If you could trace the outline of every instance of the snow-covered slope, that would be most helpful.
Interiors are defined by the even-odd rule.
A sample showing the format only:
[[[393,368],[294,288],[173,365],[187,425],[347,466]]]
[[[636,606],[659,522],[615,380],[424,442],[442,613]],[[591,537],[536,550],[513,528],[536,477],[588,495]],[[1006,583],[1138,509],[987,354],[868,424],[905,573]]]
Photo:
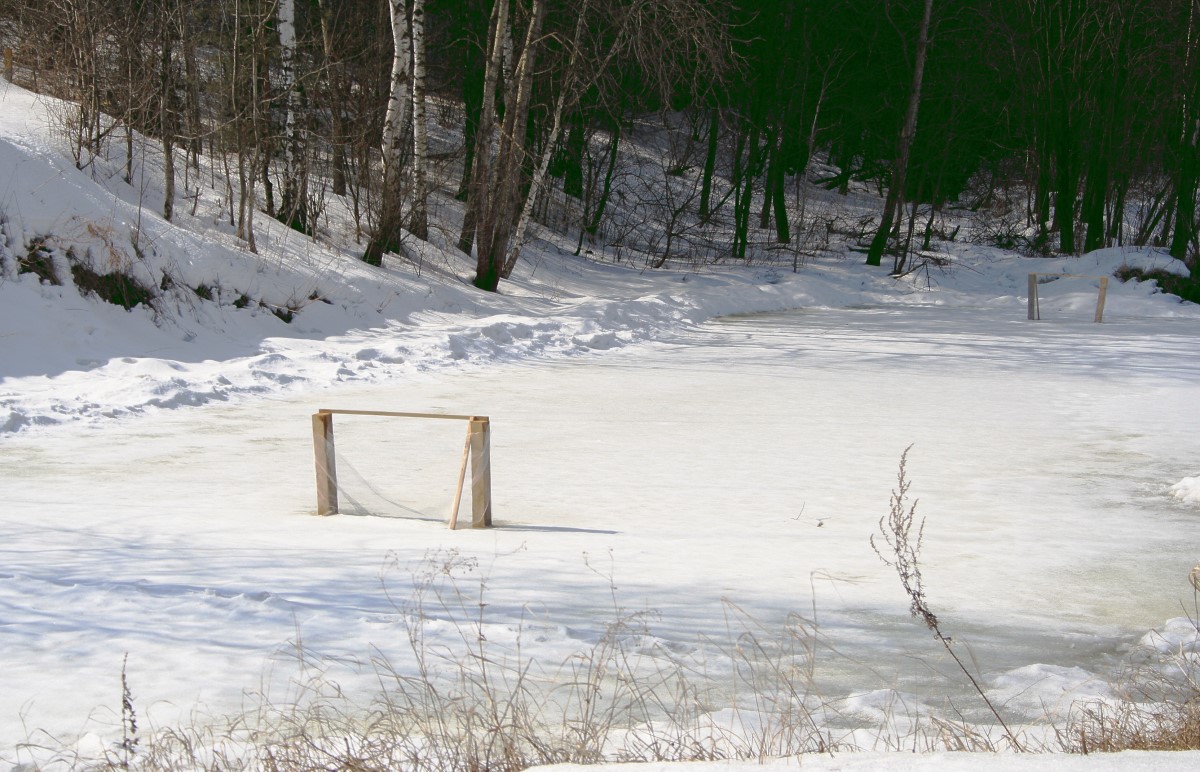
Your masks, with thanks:
[[[263,216],[256,221],[257,255],[233,235],[223,193],[199,186],[195,216],[179,205],[175,224],[161,219],[152,148],[127,185],[120,165],[97,159],[84,170],[76,169],[54,129],[63,106],[6,83],[0,91],[0,331],[0,432],[306,387],[391,378],[407,370],[596,351],[648,339],[679,324],[697,324],[718,315],[799,308],[921,303],[1005,306],[1020,314],[1029,271],[1108,275],[1121,264],[1186,272],[1183,266],[1160,253],[1113,249],[1075,259],[1031,260],[969,245],[942,245],[952,264],[897,280],[862,268],[857,258],[822,260],[798,274],[779,266],[713,267],[701,273],[670,271],[645,273],[575,258],[545,240],[531,243],[516,274],[499,295],[478,292],[468,285],[472,265],[458,252],[428,244],[414,245],[415,261],[389,256],[385,269],[370,268],[357,259],[352,242],[339,249],[313,241]],[[151,303],[127,310],[76,288],[69,263],[84,263],[100,274],[120,271],[158,296]],[[1167,315],[1192,313],[1150,286],[1114,286],[1107,305],[1111,314]],[[64,284],[56,287],[17,263],[41,244]],[[1068,301],[1078,308],[1094,302],[1094,285],[1078,287]]]

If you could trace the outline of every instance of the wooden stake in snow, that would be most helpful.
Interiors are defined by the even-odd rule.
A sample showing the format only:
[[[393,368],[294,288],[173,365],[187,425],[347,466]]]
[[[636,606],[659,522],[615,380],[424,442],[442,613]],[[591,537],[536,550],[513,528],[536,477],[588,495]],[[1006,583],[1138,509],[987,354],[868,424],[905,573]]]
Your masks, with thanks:
[[[472,510],[472,528],[486,528],[492,525],[490,455],[490,419],[485,416],[452,415],[448,414],[329,409],[320,409],[312,417],[317,491],[317,515],[338,514],[338,501],[333,418],[334,414],[410,418],[464,420],[468,422],[461,467],[458,476],[455,494],[449,517],[449,528],[456,528],[468,464],[471,472]]]

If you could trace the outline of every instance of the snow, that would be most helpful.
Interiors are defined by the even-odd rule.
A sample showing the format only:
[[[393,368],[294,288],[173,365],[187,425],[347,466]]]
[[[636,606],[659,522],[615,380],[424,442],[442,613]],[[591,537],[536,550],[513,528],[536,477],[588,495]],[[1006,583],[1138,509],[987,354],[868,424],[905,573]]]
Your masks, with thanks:
[[[1200,503],[1200,476],[1195,477],[1185,477],[1180,481],[1171,486],[1170,491],[1173,496],[1185,502],[1192,503]]]
[[[255,257],[232,234],[223,202],[206,198],[171,225],[156,215],[152,162],[131,189],[105,164],[78,171],[49,127],[53,104],[0,83],[0,664],[0,760],[19,764],[61,744],[94,755],[120,740],[123,667],[144,728],[209,722],[262,704],[286,704],[320,682],[365,703],[378,691],[379,661],[405,675],[415,668],[407,631],[423,587],[426,643],[459,652],[464,630],[477,632],[504,656],[531,656],[545,677],[602,641],[612,620],[638,614],[648,627],[624,642],[651,669],[673,663],[718,676],[738,667],[727,654],[748,630],[805,643],[813,671],[802,699],[818,701],[817,714],[868,752],[804,756],[805,768],[1193,769],[1200,755],[1126,753],[1101,758],[902,752],[906,737],[931,714],[990,724],[980,704],[931,635],[908,616],[908,599],[867,542],[886,509],[900,453],[911,444],[908,471],[926,526],[923,560],[930,603],[978,670],[987,694],[1033,735],[1067,716],[1075,700],[1117,700],[1124,662],[1149,655],[1168,678],[1200,647],[1195,624],[1180,613],[1200,536],[1198,308],[1158,292],[1153,282],[1110,282],[1104,325],[1091,324],[1098,282],[1063,279],[1040,287],[1042,322],[1024,318],[1029,272],[1110,275],[1121,265],[1187,271],[1158,250],[1107,249],[1077,258],[1032,259],[958,242],[938,246],[947,262],[896,280],[849,257],[814,259],[798,273],[770,265],[646,272],[576,258],[549,240],[531,243],[515,277],[495,296],[469,287],[470,265],[443,244],[421,245],[418,260],[372,269],[355,260],[353,244],[331,249],[260,217]],[[490,415],[497,529],[448,531],[443,524],[462,450],[462,426],[336,418],[347,515],[314,518],[310,413],[328,407]],[[37,236],[56,248],[168,287],[159,310],[127,310],[17,271],[16,259]],[[757,714],[715,687],[711,721],[743,724]],[[716,770],[745,767],[700,763],[669,768]],[[291,325],[272,311],[295,308]]]
[[[851,754],[807,755],[800,759],[769,760],[762,763],[700,762],[681,764],[646,763],[605,765],[602,769],[611,772],[622,770],[629,772],[728,772],[751,769],[766,772],[791,772],[796,769],[813,770],[820,772],[847,772],[882,769],[905,772],[909,770],[981,770],[998,772],[1014,769],[1037,770],[1116,770],[1131,772],[1192,769],[1200,760],[1200,753],[1192,752],[1169,755],[1132,751],[1116,754],[1080,756],[1020,756],[976,753],[908,754],[855,753]],[[573,772],[598,769],[594,766],[566,765],[538,767],[539,772]]]

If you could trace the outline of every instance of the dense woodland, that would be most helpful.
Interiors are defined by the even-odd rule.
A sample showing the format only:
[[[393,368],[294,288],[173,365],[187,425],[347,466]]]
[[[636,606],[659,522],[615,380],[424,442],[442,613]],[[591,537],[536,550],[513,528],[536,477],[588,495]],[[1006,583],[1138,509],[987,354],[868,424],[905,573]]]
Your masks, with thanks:
[[[666,186],[636,209],[657,222],[657,236],[640,244],[654,267],[683,252],[712,260],[746,260],[750,241],[793,244],[836,226],[806,213],[800,180],[845,193],[868,186],[887,201],[857,235],[870,264],[890,254],[894,271],[938,234],[946,210],[988,213],[972,237],[1033,254],[1078,253],[1116,244],[1162,246],[1200,272],[1196,259],[1200,116],[1200,0],[397,0],[0,0],[0,41],[13,51],[13,79],[79,105],[68,121],[77,166],[125,150],[127,178],[132,178],[137,137],[148,137],[164,152],[162,214],[169,219],[180,202],[175,182],[207,166],[223,169],[231,225],[253,250],[255,213],[264,212],[320,239],[318,221],[332,197],[342,197],[359,227],[362,259],[375,264],[436,227],[477,261],[476,286],[492,291],[513,270],[531,221],[540,221],[587,241],[622,239],[613,192],[634,190],[650,162]],[[629,133],[649,121],[664,129],[661,159],[630,151]],[[428,206],[434,196],[456,197],[457,208]]]

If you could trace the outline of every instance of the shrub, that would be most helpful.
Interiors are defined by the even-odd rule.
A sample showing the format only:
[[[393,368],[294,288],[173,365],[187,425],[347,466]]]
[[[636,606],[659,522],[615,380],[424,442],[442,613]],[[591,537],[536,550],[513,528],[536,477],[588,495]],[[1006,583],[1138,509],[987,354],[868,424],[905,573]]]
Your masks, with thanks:
[[[76,285],[82,293],[95,295],[104,301],[130,309],[139,304],[150,306],[155,294],[140,284],[135,278],[121,271],[104,274],[100,274],[82,263],[73,261],[71,267],[71,272]]]
[[[1141,281],[1153,280],[1162,292],[1176,296],[1185,301],[1200,303],[1200,278],[1193,276],[1182,276],[1159,269],[1144,270],[1140,268],[1128,266],[1122,266],[1114,272],[1114,276],[1122,281],[1136,280]]]
[[[53,266],[52,248],[48,246],[44,238],[35,238],[28,242],[26,256],[18,258],[18,273],[32,273],[38,276],[41,281],[56,285],[62,284]]]

